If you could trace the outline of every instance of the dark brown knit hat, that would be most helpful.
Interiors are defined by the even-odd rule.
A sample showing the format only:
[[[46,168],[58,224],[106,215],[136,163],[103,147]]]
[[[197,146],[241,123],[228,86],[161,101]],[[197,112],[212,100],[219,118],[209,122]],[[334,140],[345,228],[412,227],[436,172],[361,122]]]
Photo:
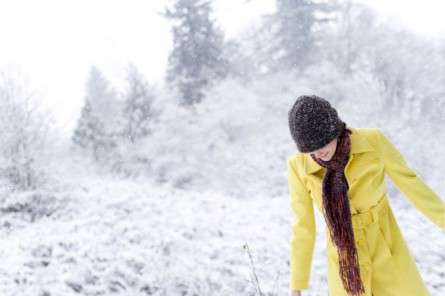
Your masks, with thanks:
[[[326,99],[313,95],[302,95],[297,98],[294,104],[288,113],[288,119],[290,132],[294,141],[296,144],[299,151],[305,153],[314,151],[321,148],[340,135],[346,125],[339,117],[337,112]]]

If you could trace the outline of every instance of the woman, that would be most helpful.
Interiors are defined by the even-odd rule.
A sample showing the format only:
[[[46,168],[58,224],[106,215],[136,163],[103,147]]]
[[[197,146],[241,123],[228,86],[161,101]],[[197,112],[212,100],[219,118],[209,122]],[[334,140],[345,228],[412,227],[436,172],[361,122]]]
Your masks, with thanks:
[[[290,285],[292,296],[301,295],[300,291],[309,287],[310,274],[314,244],[316,235],[313,205],[322,213],[326,223],[328,272],[328,289],[331,296],[353,295],[380,296],[422,296],[430,295],[418,271],[414,259],[407,246],[388,201],[387,190],[384,181],[385,174],[389,176],[395,185],[414,206],[441,229],[445,229],[445,204],[406,163],[403,156],[379,128],[350,128],[339,118],[336,110],[324,99],[314,95],[298,97],[289,114],[289,129],[299,151],[287,159],[290,202],[294,217],[290,253]]]

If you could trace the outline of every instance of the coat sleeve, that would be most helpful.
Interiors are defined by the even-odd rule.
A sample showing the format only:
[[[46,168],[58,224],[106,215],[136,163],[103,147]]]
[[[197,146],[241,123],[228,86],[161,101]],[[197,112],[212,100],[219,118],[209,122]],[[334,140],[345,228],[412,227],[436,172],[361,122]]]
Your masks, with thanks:
[[[290,245],[290,286],[291,290],[301,290],[309,287],[310,276],[312,261],[315,239],[316,235],[314,211],[313,203],[308,191],[302,181],[296,170],[294,161],[290,157],[287,161],[288,177],[288,187],[290,195],[290,204],[293,215],[292,230]]]
[[[377,142],[379,153],[384,165],[385,172],[390,178],[394,184],[415,207],[424,215],[440,228],[445,229],[445,203],[431,188],[427,186],[421,177],[409,167],[403,156],[400,152],[385,135],[380,128],[376,128]]]

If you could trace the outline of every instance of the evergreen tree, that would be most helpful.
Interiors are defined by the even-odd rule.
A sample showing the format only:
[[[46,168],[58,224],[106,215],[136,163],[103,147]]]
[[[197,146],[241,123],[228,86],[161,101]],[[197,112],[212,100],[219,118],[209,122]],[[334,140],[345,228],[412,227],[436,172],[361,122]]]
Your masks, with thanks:
[[[203,93],[206,88],[211,85],[213,81],[226,76],[227,68],[227,63],[223,56],[224,35],[221,30],[216,27],[213,19],[211,19],[212,9],[209,1],[203,0],[175,0],[172,8],[165,11],[165,17],[171,21],[173,36],[173,49],[169,57],[169,61],[167,73],[167,82],[176,87],[181,97],[180,104],[189,105],[202,100],[204,95]]]
[[[100,157],[102,152],[108,151],[116,145],[116,136],[118,133],[113,125],[116,114],[111,107],[117,103],[115,99],[115,94],[110,88],[109,83],[98,69],[93,66],[90,71],[90,76],[87,85],[87,92],[84,105],[76,128],[74,131],[72,138],[73,143],[83,148],[92,152],[97,161]]]
[[[278,67],[290,69],[294,68],[303,69],[309,64],[313,62],[314,56],[317,46],[317,42],[315,31],[320,24],[331,20],[331,17],[326,13],[331,13],[337,9],[337,5],[334,0],[329,4],[321,2],[317,3],[311,0],[277,0],[277,10],[272,19],[275,26],[275,37],[278,42],[271,49],[271,54],[276,64],[271,67]],[[317,17],[317,13],[325,15]]]
[[[150,121],[153,114],[151,112],[154,95],[141,74],[134,65],[130,65],[128,69],[127,80],[127,90],[124,96],[125,96],[124,116],[126,123],[124,131],[125,136],[133,143],[138,139],[145,137],[150,133]]]
[[[91,111],[91,105],[89,100],[86,100],[81,112],[80,118],[79,118],[76,129],[74,131],[72,138],[73,143],[74,143],[85,149],[88,149],[92,147],[92,143],[94,138],[93,131],[97,130],[96,126],[98,122],[97,118],[95,118]]]

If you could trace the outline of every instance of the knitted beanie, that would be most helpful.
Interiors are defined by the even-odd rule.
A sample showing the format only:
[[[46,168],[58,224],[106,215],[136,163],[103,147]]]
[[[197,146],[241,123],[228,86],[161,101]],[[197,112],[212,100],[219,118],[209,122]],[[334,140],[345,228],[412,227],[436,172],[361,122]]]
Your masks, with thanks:
[[[314,151],[323,147],[332,140],[340,135],[346,125],[339,117],[337,112],[326,99],[313,95],[302,95],[297,98],[293,106],[288,112],[288,120],[290,132],[293,139],[296,144],[299,151],[305,153]]]

